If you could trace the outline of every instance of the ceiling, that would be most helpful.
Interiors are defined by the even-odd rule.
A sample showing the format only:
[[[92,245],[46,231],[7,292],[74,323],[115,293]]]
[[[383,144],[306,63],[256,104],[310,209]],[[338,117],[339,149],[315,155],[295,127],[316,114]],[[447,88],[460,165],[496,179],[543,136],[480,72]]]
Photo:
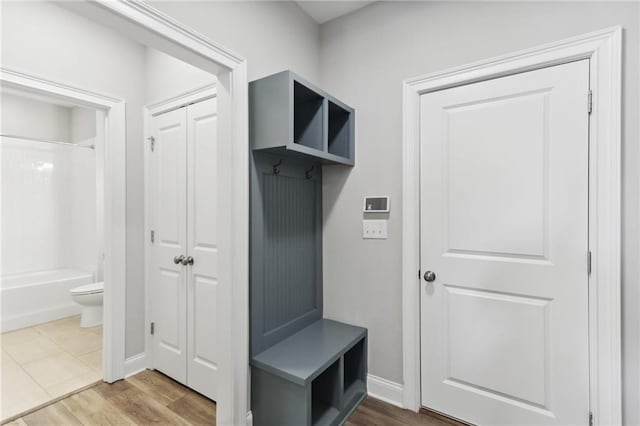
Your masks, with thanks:
[[[297,1],[296,3],[310,16],[318,23],[321,24],[366,6],[375,2],[373,1]]]

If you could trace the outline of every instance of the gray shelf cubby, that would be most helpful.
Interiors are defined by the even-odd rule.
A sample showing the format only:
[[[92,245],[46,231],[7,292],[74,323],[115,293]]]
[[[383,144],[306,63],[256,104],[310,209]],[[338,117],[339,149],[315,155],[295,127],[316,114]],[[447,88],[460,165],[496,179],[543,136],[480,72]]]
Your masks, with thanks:
[[[254,150],[263,150],[289,156],[309,159],[327,164],[336,164],[353,165],[355,150],[354,140],[355,126],[355,110],[293,72],[286,70],[249,83],[250,119],[250,136]]]

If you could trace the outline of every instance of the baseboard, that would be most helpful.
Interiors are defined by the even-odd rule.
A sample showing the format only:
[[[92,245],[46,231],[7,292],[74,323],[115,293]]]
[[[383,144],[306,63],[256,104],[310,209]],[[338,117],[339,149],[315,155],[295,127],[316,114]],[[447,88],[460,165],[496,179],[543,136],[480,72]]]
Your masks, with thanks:
[[[368,374],[367,379],[367,392],[369,396],[383,401],[398,407],[403,408],[403,397],[404,391],[403,386],[399,384],[380,377]]]
[[[253,426],[253,420],[252,413],[250,410],[247,414],[246,422],[246,426]]]
[[[146,369],[146,355],[144,352],[133,356],[126,358],[124,367],[125,371],[125,379],[140,372]]]
[[[14,316],[5,316],[0,322],[0,332],[4,333],[10,331],[44,323],[80,314],[81,308],[78,304],[74,303],[57,306]]]

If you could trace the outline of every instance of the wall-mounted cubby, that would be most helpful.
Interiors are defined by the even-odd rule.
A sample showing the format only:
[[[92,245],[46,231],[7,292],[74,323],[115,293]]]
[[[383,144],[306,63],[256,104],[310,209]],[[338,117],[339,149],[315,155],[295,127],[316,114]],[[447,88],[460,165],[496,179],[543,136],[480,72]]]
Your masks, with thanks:
[[[303,157],[329,164],[337,164],[354,165],[354,148],[355,114],[354,109],[290,71],[284,71],[252,82],[249,86],[250,112],[250,135],[254,150],[263,150],[283,155]]]

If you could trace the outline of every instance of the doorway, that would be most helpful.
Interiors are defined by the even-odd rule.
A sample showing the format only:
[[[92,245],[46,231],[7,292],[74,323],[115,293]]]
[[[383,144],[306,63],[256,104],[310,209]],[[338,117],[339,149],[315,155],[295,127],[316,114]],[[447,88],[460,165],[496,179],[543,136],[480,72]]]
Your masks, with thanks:
[[[2,352],[2,421],[95,383],[103,378],[103,312],[104,276],[103,272],[104,210],[104,112],[67,100],[9,87],[3,84],[0,93],[2,105],[2,126],[0,138],[2,197],[2,253],[0,279],[0,348]]]
[[[218,299],[217,238],[217,103],[214,86],[198,91],[196,95],[174,100],[169,107],[165,104],[147,110],[147,138],[152,145],[146,151],[146,203],[149,210],[147,228],[153,237],[146,246],[148,267],[146,280],[148,319],[153,328],[148,341],[149,366],[162,372],[213,400],[217,400],[218,372],[218,341],[216,331]]]
[[[508,423],[510,414],[520,411],[517,422],[535,422],[534,416],[547,416],[546,424],[557,420],[559,400],[545,399],[552,389],[559,391],[559,378],[574,375],[569,391],[578,395],[574,419],[564,420],[571,423],[616,424],[621,423],[620,302],[620,124],[621,28],[615,27],[405,81],[404,87],[403,188],[403,350],[404,406],[417,410],[423,403],[473,422]],[[519,120],[516,113],[543,93],[523,80],[514,85],[515,91],[528,86],[531,90],[525,95],[479,93],[493,86],[495,93],[508,82],[587,63],[587,85],[579,75],[569,85],[582,81],[582,101],[557,107],[578,130],[577,117],[589,117],[585,129],[569,138],[574,145],[588,131],[588,142],[573,148],[570,158],[587,170],[570,168],[552,173],[554,156],[562,155],[566,142],[535,154],[531,143],[517,151],[504,140],[531,141],[533,133],[508,137],[508,128]],[[582,196],[577,206],[555,201],[560,215],[577,207],[575,222],[560,230],[574,236],[575,245],[553,248],[553,209],[530,204],[535,197],[553,202],[556,184],[563,182]],[[541,294],[554,278],[536,273],[562,266],[556,256],[566,257],[574,276],[562,275],[563,287],[554,291],[576,291],[576,312],[563,311],[559,296]],[[427,125],[422,121],[439,93],[443,98],[453,93],[469,93],[471,98],[452,103]],[[567,337],[580,351],[568,346],[554,354],[548,343],[568,332],[553,328],[564,315],[579,329]],[[466,401],[452,408],[433,396],[434,389],[448,388]],[[542,154],[549,167],[537,170],[539,189],[524,183],[521,176],[533,176],[530,163]],[[440,345],[439,357],[430,356],[421,352],[421,336]],[[476,137],[467,131],[474,128],[480,141],[496,129],[505,129],[482,147],[467,143]],[[552,142],[554,117],[544,117],[545,139]],[[514,120],[496,120],[490,114],[510,102],[514,104],[500,115]],[[536,340],[551,350],[522,351]],[[441,227],[427,242],[424,233],[438,221]],[[421,312],[438,300],[444,304],[421,316]],[[527,288],[515,285],[533,279],[540,285]],[[429,314],[445,320],[439,324],[424,320]],[[448,144],[423,143],[427,135]],[[528,368],[542,372],[535,377],[525,377]],[[505,149],[499,157],[489,151],[499,146]],[[521,126],[533,130],[534,117]],[[435,183],[429,188],[425,180],[430,174]],[[544,108],[562,99],[555,95]],[[505,217],[504,212],[516,213],[517,219]],[[517,207],[510,204],[511,197],[521,201]],[[561,296],[568,303],[571,293]],[[516,177],[500,179],[506,173]],[[478,181],[466,181],[472,174]],[[584,231],[579,237],[576,224]]]

